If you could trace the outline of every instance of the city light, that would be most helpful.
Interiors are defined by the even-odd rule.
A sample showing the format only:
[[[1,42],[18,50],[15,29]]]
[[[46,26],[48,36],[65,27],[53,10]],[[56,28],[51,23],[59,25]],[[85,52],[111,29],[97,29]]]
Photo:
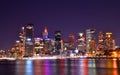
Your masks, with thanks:
[[[27,38],[27,41],[31,41],[32,39],[31,38]]]
[[[99,32],[96,38],[96,33],[95,29],[86,29],[86,33],[80,32],[76,35],[78,36],[74,36],[74,34],[69,34],[67,41],[66,39],[65,41],[63,37],[62,39],[62,32],[60,30],[56,30],[54,33],[54,37],[52,38],[48,38],[48,31],[47,27],[45,27],[42,33],[42,37],[34,37],[34,28],[33,24],[29,24],[25,27],[22,27],[22,32],[19,33],[19,40],[17,40],[11,49],[10,55],[6,55],[7,56],[10,56],[16,58],[23,57],[21,58],[28,57],[33,57],[38,56],[36,57],[57,56],[61,56],[65,58],[68,57],[101,57],[118,57],[120,54],[120,50],[115,50],[119,48],[118,47],[116,48],[115,40],[112,35],[114,33],[110,32]],[[6,54],[1,53],[3,54],[1,55],[5,55]],[[114,50],[114,52],[111,51]]]

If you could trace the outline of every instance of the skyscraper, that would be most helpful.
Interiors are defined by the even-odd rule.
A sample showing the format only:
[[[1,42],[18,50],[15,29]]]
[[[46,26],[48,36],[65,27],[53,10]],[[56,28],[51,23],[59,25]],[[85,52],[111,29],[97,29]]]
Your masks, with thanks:
[[[105,37],[103,32],[99,32],[98,35],[98,42],[99,44],[103,44],[104,42]]]
[[[105,34],[103,32],[99,32],[98,35],[98,43],[97,50],[104,51],[105,45]]]
[[[113,32],[106,32],[106,36],[105,43],[106,50],[111,50],[115,48],[115,40],[113,40],[112,33]]]
[[[61,45],[61,31],[55,31],[54,36],[55,34],[55,50],[58,55],[60,53]]]
[[[21,45],[21,51],[23,57],[25,53],[25,29],[26,28],[22,27],[20,33],[19,34],[19,38]]]
[[[86,47],[85,40],[84,33],[78,33],[78,37],[77,42],[78,43],[77,47],[80,53],[85,53]]]
[[[98,34],[98,38],[97,51],[98,54],[103,54],[105,49],[105,34],[103,32],[99,32]]]
[[[46,54],[50,54],[51,48],[51,41],[49,37],[48,36],[48,30],[46,26],[45,27],[43,31],[43,35],[42,33],[43,37],[43,41],[44,45],[43,46],[45,55]]]
[[[75,38],[74,34],[69,34],[69,50],[75,50]]]
[[[26,27],[26,29],[25,34],[26,32],[25,38],[26,36],[25,43],[25,56],[33,56],[33,51],[34,45],[33,41],[34,43],[34,29],[33,24],[28,24]]]
[[[41,49],[44,48],[39,45],[41,45],[41,41],[40,43],[41,38],[34,38],[34,56],[39,55],[41,51]]]
[[[91,51],[91,46],[94,46],[93,43],[96,44],[94,43],[95,39],[95,29],[87,29],[86,32],[86,48],[87,52],[88,52],[92,53],[93,51],[92,49]],[[94,41],[93,42],[93,40],[94,40]],[[90,44],[91,44],[91,45],[90,46]]]

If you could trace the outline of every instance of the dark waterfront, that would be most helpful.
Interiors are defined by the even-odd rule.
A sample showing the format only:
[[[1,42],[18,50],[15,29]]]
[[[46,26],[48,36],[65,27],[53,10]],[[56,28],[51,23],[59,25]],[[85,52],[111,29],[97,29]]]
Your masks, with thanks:
[[[120,60],[116,59],[89,59],[83,58],[85,59],[56,59],[52,60],[48,59],[47,61],[47,59],[43,60],[29,60],[31,59],[27,60],[0,60],[0,75],[120,75]]]

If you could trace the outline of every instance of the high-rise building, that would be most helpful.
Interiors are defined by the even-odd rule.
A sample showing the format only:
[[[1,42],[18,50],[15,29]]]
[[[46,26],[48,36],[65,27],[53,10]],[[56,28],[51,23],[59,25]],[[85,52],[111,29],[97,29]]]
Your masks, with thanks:
[[[105,45],[106,50],[111,50],[115,48],[115,41],[114,41],[112,36],[112,32],[106,32]]]
[[[51,49],[52,47],[51,48],[52,44],[51,46],[51,40],[48,36],[48,30],[46,26],[45,27],[43,31],[43,41],[44,45],[43,46],[45,55],[46,54],[50,54]]]
[[[25,35],[25,29],[26,28],[22,27],[19,33],[19,38],[21,43],[23,43]]]
[[[92,38],[89,44],[90,48],[90,52],[95,53],[96,51],[96,42],[94,38]]]
[[[23,56],[22,45],[22,43],[18,40],[17,40],[14,45],[12,49],[12,57],[18,58]]]
[[[61,45],[61,31],[55,31],[54,36],[55,34],[55,50],[58,55],[60,53]]]
[[[33,41],[34,43],[34,29],[33,24],[28,24],[26,27],[25,35],[26,33],[25,38],[26,36],[25,43],[25,56],[33,56],[33,51],[34,45]]]
[[[77,39],[78,43],[85,43],[85,40],[84,33],[78,33],[78,38]]]
[[[74,34],[69,34],[69,50],[75,50],[75,38]]]
[[[86,47],[85,40],[84,33],[78,33],[77,44],[77,48],[81,54],[85,53]]]
[[[99,44],[103,44],[104,42],[105,37],[103,32],[99,32],[98,35],[98,42]]]
[[[94,40],[95,42],[95,29],[87,29],[86,32],[86,48],[87,52],[92,53],[95,51],[93,50],[91,50],[91,44],[90,46],[91,42],[93,47],[93,44],[96,44],[92,41]],[[93,48],[92,47],[92,49],[93,49]]]
[[[43,46],[42,42],[44,41],[41,42],[41,38],[34,38],[34,56],[39,55],[40,55],[41,51],[42,53]]]
[[[105,34],[103,32],[99,32],[98,35],[98,41],[97,50],[100,51],[104,51],[105,47]]]
[[[26,28],[22,27],[19,33],[19,41],[21,42],[19,42],[21,45],[21,50],[22,56],[24,56],[25,48],[25,29]]]

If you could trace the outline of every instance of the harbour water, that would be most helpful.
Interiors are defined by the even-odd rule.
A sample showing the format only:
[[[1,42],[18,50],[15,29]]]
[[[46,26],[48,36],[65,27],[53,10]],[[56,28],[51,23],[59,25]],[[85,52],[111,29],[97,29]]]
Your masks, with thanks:
[[[76,59],[47,59],[35,60],[31,59],[27,60],[0,60],[0,75],[120,75],[120,60],[118,59],[96,59],[78,58]]]

